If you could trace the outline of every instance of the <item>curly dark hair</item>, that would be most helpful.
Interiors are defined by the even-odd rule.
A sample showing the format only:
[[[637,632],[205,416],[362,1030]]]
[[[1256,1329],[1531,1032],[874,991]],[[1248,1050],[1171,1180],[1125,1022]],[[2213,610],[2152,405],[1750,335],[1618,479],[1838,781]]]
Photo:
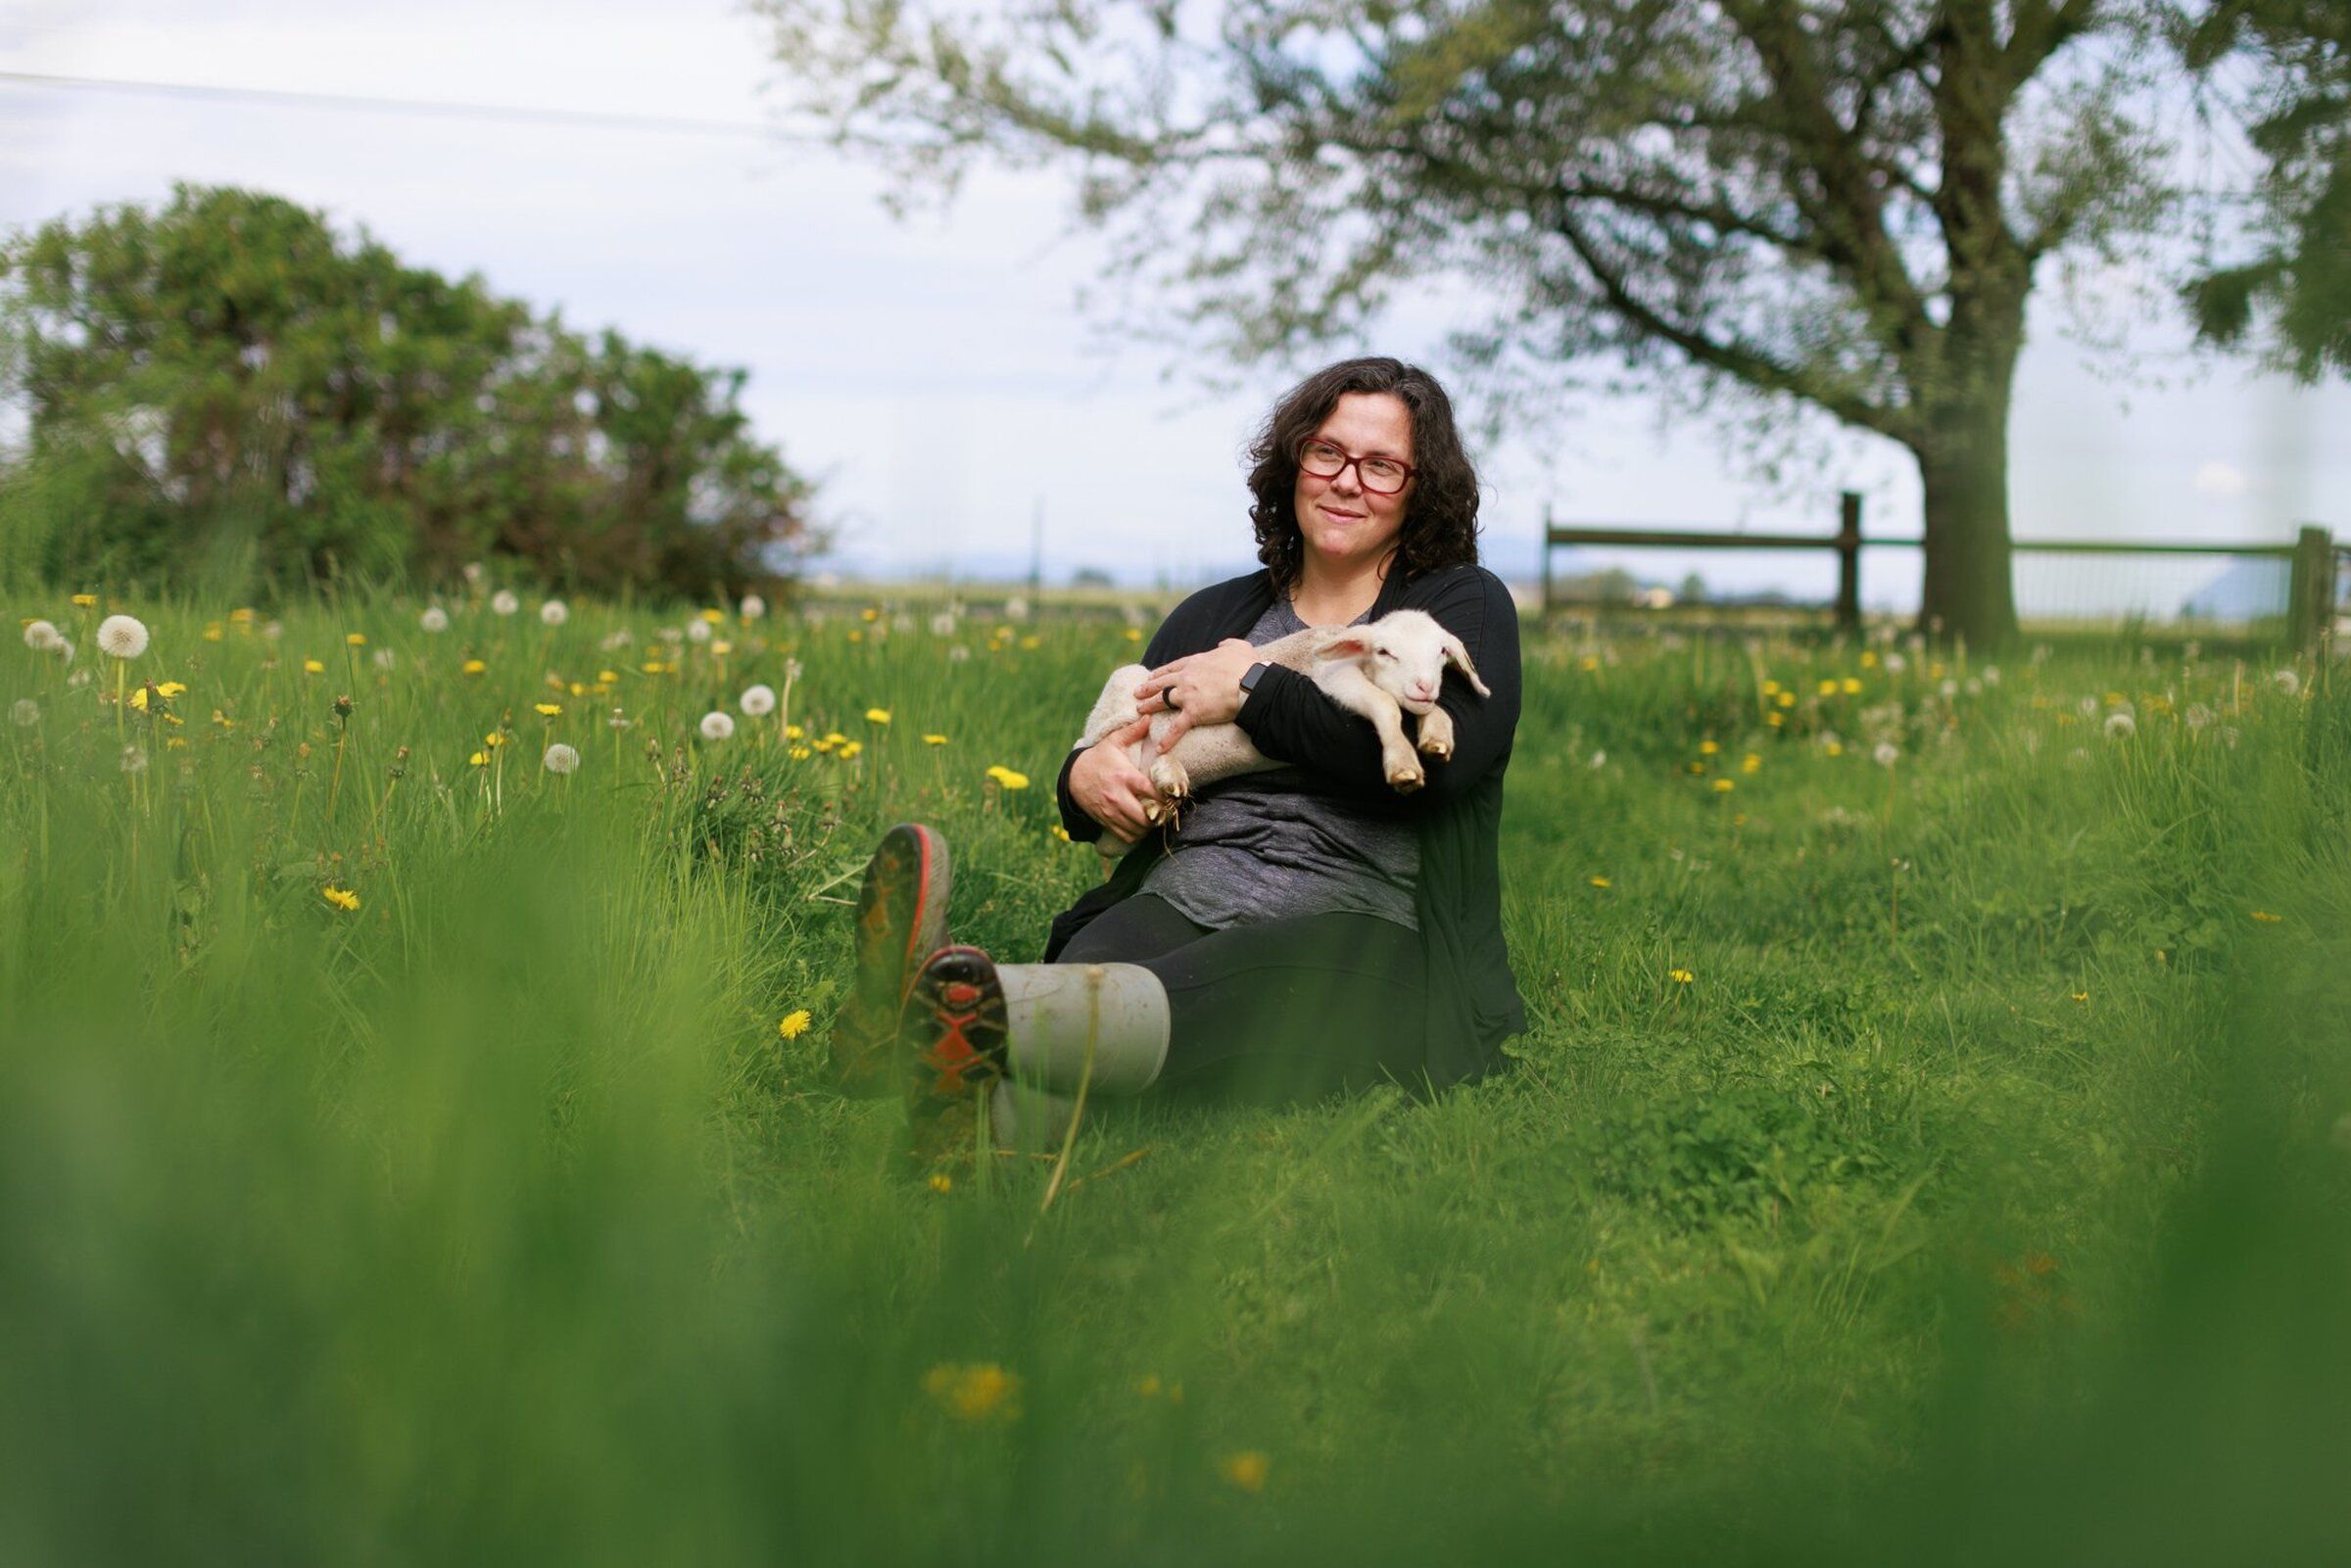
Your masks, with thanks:
[[[1296,588],[1302,574],[1305,544],[1294,512],[1299,448],[1331,413],[1343,394],[1391,394],[1404,403],[1410,414],[1415,472],[1395,559],[1408,581],[1429,572],[1477,561],[1477,519],[1480,492],[1475,470],[1462,444],[1449,396],[1429,372],[1394,358],[1374,356],[1338,361],[1309,377],[1281,398],[1249,447],[1249,487],[1255,499],[1250,510],[1261,560],[1283,592]]]

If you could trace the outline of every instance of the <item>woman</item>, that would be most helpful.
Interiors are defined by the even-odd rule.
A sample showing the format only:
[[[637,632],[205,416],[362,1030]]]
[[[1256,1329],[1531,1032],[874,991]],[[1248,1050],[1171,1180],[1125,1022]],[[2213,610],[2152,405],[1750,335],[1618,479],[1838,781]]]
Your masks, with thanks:
[[[1140,721],[1067,759],[1058,787],[1064,827],[1079,841],[1108,832],[1134,845],[1111,878],[1054,920],[1042,965],[997,966],[975,947],[944,945],[945,850],[930,829],[894,828],[870,867],[859,915],[859,985],[834,1042],[846,1078],[895,1074],[908,1098],[917,1159],[951,1146],[958,1114],[988,1093],[1002,1142],[1049,1135],[1075,1091],[1133,1093],[1155,1084],[1212,1085],[1286,1099],[1389,1077],[1437,1088],[1492,1070],[1524,1017],[1500,927],[1497,832],[1520,698],[1515,607],[1502,583],[1476,563],[1477,484],[1443,389],[1426,372],[1388,358],[1359,358],[1326,367],[1282,398],[1252,449],[1251,509],[1263,570],[1199,591],[1173,612],[1147,648]],[[1424,610],[1462,639],[1491,696],[1448,680],[1439,701],[1456,723],[1454,755],[1425,761],[1426,786],[1402,796],[1385,782],[1375,731],[1294,671],[1257,661],[1254,647],[1299,629],[1369,621],[1401,607]],[[1213,785],[1164,833],[1155,791],[1126,751],[1163,708],[1184,726],[1236,722],[1265,756],[1289,766]]]

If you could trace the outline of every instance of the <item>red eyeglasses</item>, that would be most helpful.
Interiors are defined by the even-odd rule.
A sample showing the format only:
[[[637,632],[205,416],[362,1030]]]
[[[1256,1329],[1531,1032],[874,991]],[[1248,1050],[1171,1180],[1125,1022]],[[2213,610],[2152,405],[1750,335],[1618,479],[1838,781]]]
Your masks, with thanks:
[[[1311,438],[1301,444],[1297,460],[1302,471],[1316,477],[1335,479],[1352,464],[1356,467],[1360,483],[1366,491],[1379,495],[1392,495],[1401,491],[1416,471],[1415,466],[1385,455],[1352,456],[1333,445],[1318,438]]]

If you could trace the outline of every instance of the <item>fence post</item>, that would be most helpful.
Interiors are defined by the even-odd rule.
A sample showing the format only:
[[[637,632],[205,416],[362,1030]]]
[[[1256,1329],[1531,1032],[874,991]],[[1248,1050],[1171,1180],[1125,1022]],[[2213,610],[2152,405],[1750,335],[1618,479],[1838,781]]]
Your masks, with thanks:
[[[2298,653],[2314,653],[2330,628],[2333,610],[2334,569],[2332,539],[2325,528],[2305,525],[2298,532],[2289,580],[2288,635],[2292,649]]]
[[[1552,505],[1548,500],[1544,508],[1540,556],[1541,561],[1542,602],[1543,615],[1547,619],[1553,608],[1553,551],[1552,535],[1554,526]]]
[[[1862,499],[1859,493],[1847,491],[1841,494],[1840,527],[1834,544],[1839,555],[1839,578],[1834,623],[1840,631],[1858,635],[1861,624],[1859,579]]]

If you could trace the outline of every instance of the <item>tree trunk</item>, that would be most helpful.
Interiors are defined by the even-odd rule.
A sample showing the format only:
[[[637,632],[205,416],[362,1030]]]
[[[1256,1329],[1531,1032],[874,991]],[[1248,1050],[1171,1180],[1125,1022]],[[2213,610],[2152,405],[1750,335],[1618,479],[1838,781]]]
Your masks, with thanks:
[[[2008,497],[2007,425],[2009,402],[2004,386],[1987,407],[1971,410],[1966,428],[1948,429],[1917,451],[1924,500],[1924,573],[1919,626],[1931,635],[1964,638],[1970,645],[1988,647],[2011,641],[2018,631],[2012,577]]]

